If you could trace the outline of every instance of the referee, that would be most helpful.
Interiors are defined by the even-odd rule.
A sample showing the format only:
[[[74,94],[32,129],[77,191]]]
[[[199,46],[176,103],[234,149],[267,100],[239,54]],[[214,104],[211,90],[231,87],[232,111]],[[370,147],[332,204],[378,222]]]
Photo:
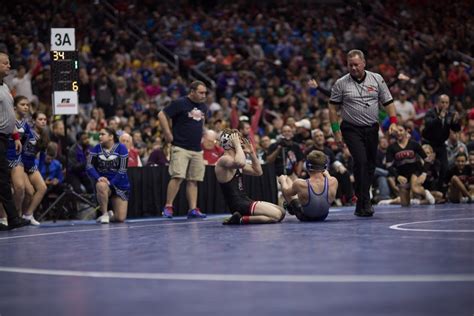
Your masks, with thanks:
[[[0,223],[0,231],[8,230],[24,226],[30,223],[28,221],[19,217],[12,198],[10,179],[10,172],[7,157],[7,149],[9,137],[12,137],[15,141],[15,147],[17,152],[21,152],[22,147],[19,135],[14,124],[16,119],[13,104],[13,98],[8,87],[3,80],[8,74],[10,69],[10,64],[8,55],[4,53],[0,52],[0,202],[3,206],[8,217],[8,227]]]
[[[378,125],[379,102],[385,107],[390,117],[390,134],[396,130],[397,118],[392,96],[384,80],[381,75],[365,70],[366,63],[363,52],[359,50],[351,50],[347,55],[347,65],[349,69],[349,73],[338,79],[332,88],[329,103],[329,110],[331,125],[336,141],[341,142],[343,137],[354,159],[355,192],[357,197],[357,203],[355,211],[355,216],[368,217],[373,215],[374,211],[370,201],[369,191],[373,180],[375,168],[378,141],[379,123]],[[337,112],[337,105],[341,108],[342,122],[340,126]]]

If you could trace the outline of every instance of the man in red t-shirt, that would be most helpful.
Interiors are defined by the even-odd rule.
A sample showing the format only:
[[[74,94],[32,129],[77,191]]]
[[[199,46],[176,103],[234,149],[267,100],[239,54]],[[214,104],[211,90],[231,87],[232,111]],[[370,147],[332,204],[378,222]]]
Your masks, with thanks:
[[[130,167],[141,167],[142,163],[140,159],[139,153],[137,149],[133,147],[133,143],[132,138],[128,133],[123,133],[120,137],[119,139],[120,143],[124,144],[127,148],[129,153],[128,154],[128,162],[127,166]]]
[[[215,131],[211,130],[208,130],[204,132],[201,145],[203,150],[203,155],[204,163],[208,165],[215,165],[217,161],[224,153],[224,149],[217,144],[217,135]]]

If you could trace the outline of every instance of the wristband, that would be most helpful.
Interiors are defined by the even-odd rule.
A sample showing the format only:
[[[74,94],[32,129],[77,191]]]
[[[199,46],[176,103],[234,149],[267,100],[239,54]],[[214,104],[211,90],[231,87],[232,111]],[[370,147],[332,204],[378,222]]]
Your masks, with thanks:
[[[331,128],[333,132],[341,131],[340,130],[340,126],[338,122],[335,122],[331,123]]]
[[[18,132],[14,132],[13,134],[12,132],[12,136],[13,140],[17,141],[15,140],[20,140],[20,136]]]
[[[390,116],[390,123],[393,124],[397,124],[398,122],[397,117],[395,116]]]

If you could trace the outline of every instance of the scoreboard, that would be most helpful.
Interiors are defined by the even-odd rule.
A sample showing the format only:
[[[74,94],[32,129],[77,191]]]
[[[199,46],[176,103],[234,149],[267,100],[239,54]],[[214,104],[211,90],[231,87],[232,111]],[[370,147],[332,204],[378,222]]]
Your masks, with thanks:
[[[51,60],[52,82],[52,87],[53,91],[71,91],[78,92],[79,66],[78,55],[77,51],[51,51]]]
[[[51,28],[51,76],[53,95],[52,94],[53,108],[54,115],[70,115],[78,114],[78,98],[79,64],[78,53],[75,49],[75,28]]]

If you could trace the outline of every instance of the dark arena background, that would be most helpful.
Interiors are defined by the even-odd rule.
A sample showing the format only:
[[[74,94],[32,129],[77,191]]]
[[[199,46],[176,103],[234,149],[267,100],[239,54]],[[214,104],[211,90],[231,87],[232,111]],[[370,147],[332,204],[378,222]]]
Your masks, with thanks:
[[[38,113],[45,114],[47,125],[38,133],[37,178],[10,165],[12,190],[19,215],[31,220],[31,225],[15,229],[0,208],[0,299],[0,316],[26,315],[474,315],[474,6],[472,1],[322,1],[31,1],[4,2],[0,7],[0,52],[9,55],[10,67],[0,64],[1,77],[13,96],[25,96],[30,106],[23,119],[36,129]],[[391,148],[398,144],[400,132],[389,134],[391,116],[381,103],[378,116],[379,138],[375,175],[370,188],[370,203],[376,213],[367,217],[354,216],[357,204],[354,160],[346,144],[339,142],[329,108],[336,81],[349,72],[347,53],[354,48],[365,53],[365,70],[380,74],[390,90],[398,122],[418,149],[408,200],[404,200],[403,166],[390,164]],[[307,154],[316,148],[329,157],[328,171],[340,184],[325,221],[303,222],[287,212],[282,222],[265,225],[221,225],[235,210],[230,210],[216,176],[216,162],[224,152],[218,139],[225,128],[236,128],[251,142],[264,175],[244,176],[243,185],[250,199],[284,205],[278,176],[285,175],[307,179],[309,172],[303,167]],[[188,87],[199,79],[207,88],[202,143],[206,175],[197,186],[197,213],[208,216],[190,216],[186,182],[182,183],[173,204],[173,216],[166,216],[169,165],[174,153],[158,114],[179,99],[193,93]],[[91,153],[103,140],[106,126],[117,132],[128,153],[126,171],[131,189],[126,193],[111,185],[113,197],[129,194],[125,221],[118,223],[115,201],[106,207],[116,212],[105,220],[100,210],[97,186],[90,178]],[[431,129],[430,113],[444,122]],[[0,98],[0,114],[9,105]],[[32,215],[27,211],[38,196]],[[338,119],[347,119],[337,107]],[[353,115],[365,116],[365,107]],[[20,183],[26,183],[19,201]],[[449,102],[442,111],[443,95]]]

